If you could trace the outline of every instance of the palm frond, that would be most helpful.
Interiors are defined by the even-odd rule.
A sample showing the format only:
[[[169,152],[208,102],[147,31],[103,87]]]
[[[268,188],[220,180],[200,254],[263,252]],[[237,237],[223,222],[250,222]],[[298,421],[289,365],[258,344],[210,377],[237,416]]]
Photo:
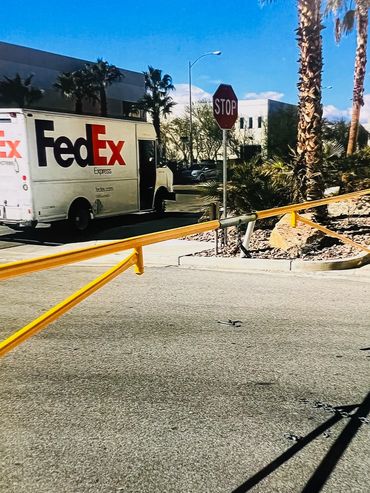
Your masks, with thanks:
[[[340,19],[336,17],[335,22],[335,30],[334,28],[335,40],[338,45],[339,44],[342,34],[342,24]]]
[[[345,0],[326,0],[326,5],[324,10],[324,14],[325,16],[329,16],[330,14],[334,14],[335,16],[340,12],[342,12],[348,10],[348,2]]]
[[[342,30],[344,34],[347,34],[353,31],[355,23],[355,19],[356,11],[354,10],[348,10],[345,14],[342,21]]]

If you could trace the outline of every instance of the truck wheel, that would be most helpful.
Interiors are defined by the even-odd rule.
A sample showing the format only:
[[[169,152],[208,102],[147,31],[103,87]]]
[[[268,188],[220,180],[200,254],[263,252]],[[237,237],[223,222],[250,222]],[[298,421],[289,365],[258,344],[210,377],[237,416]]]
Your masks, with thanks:
[[[156,213],[164,213],[166,208],[165,197],[164,199],[165,195],[163,192],[160,191],[156,194],[154,204],[154,209]]]
[[[91,218],[90,209],[87,204],[80,203],[72,206],[68,216],[69,223],[73,230],[81,232],[85,231],[90,227]]]

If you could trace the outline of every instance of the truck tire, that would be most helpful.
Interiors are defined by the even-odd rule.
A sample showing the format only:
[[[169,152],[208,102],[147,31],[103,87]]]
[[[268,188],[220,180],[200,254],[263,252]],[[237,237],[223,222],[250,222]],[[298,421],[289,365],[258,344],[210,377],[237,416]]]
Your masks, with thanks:
[[[72,205],[69,213],[68,220],[71,228],[75,231],[82,232],[87,231],[90,225],[91,221],[91,213],[90,208],[87,203],[79,202]]]
[[[166,208],[165,198],[165,194],[163,191],[159,190],[156,195],[155,197],[154,206],[154,211],[157,213],[161,214],[165,212]]]

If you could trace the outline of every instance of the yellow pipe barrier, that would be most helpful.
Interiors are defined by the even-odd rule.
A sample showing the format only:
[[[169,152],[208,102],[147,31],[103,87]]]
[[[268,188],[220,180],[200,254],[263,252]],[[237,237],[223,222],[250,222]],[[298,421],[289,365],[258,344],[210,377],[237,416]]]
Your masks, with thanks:
[[[121,240],[106,243],[102,245],[97,245],[59,253],[37,258],[34,258],[0,265],[0,280],[3,280],[22,275],[34,272],[53,268],[98,257],[105,255],[119,252],[128,249],[142,247],[147,245],[178,238],[188,235],[208,231],[218,230],[222,225],[223,221],[214,220],[206,222],[143,235]],[[331,203],[343,201],[362,196],[370,193],[370,189],[364,190],[319,200],[300,203],[256,212],[253,220],[258,219],[262,219],[276,216],[291,212],[312,208]],[[231,221],[232,217],[226,221]]]
[[[106,255],[134,248],[139,248],[143,246],[181,237],[206,231],[212,231],[220,228],[220,221],[216,220],[182,227],[148,234],[106,243],[102,245],[97,245],[78,249],[26,260],[18,261],[0,265],[0,280],[3,280],[22,275],[38,271],[49,269]]]
[[[113,279],[133,265],[136,265],[135,273],[142,274],[142,257],[140,252],[135,251],[122,261],[70,296],[60,303],[56,305],[35,320],[14,333],[6,339],[0,343],[0,358],[8,352],[29,338],[37,333],[92,294]]]
[[[231,222],[235,225],[292,212],[291,225],[295,226],[298,220],[369,253],[370,249],[356,243],[351,240],[309,220],[298,215],[297,211],[316,207],[335,202],[347,200],[364,195],[370,194],[370,189],[365,190],[319,200],[290,205],[256,212],[256,213],[220,221],[216,220],[135,237],[111,242],[101,245],[82,248],[47,256],[0,265],[0,280],[6,279],[34,272],[74,263],[133,248],[134,252],[125,259],[60,303],[29,324],[24,327],[0,343],[0,357],[54,321],[131,266],[135,265],[135,273],[141,275],[144,271],[144,264],[142,246],[202,232],[216,230],[221,227],[226,227]]]
[[[370,249],[358,243],[357,243],[345,236],[337,233],[321,225],[301,216],[298,214],[296,214],[297,220],[308,225],[313,228],[317,229],[321,231],[327,235],[338,239],[345,243],[349,244],[370,254]]]

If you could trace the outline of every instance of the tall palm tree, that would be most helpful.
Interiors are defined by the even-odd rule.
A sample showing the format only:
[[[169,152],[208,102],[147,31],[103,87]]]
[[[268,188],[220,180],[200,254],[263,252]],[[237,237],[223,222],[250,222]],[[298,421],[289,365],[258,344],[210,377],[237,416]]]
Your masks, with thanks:
[[[169,93],[175,89],[170,75],[166,74],[162,75],[162,70],[148,66],[148,71],[144,72],[144,78],[146,93],[137,103],[137,107],[146,111],[151,115],[156,133],[159,146],[159,148],[161,143],[160,124],[161,115],[165,117],[170,114],[175,103]]]
[[[2,81],[0,81],[0,101],[7,104],[16,103],[17,106],[22,108],[28,106],[42,98],[44,92],[38,88],[32,86],[31,84],[34,74],[31,74],[23,80],[18,72],[13,79],[4,76]]]
[[[83,114],[83,101],[88,100],[94,103],[97,99],[95,93],[95,89],[93,85],[91,76],[83,70],[79,70],[72,72],[64,72],[59,75],[54,85],[54,87],[62,96],[75,102],[75,114]]]
[[[298,18],[297,38],[300,55],[299,60],[299,80],[297,85],[299,93],[298,113],[297,149],[296,158],[295,175],[300,184],[300,197],[309,200],[320,199],[323,195],[323,184],[321,171],[322,157],[322,111],[321,92],[323,59],[322,54],[322,38],[321,34],[322,26],[321,0],[297,0]],[[275,0],[260,0],[262,4],[271,3]]]
[[[322,116],[323,112],[321,99],[322,95],[322,70],[323,66],[321,29],[323,29],[322,23],[321,0],[298,0],[298,13],[299,21],[297,31],[297,39],[300,52],[299,64],[299,78],[298,87],[299,93],[298,116],[297,151],[297,174],[302,177],[302,195],[308,200],[320,199],[323,195],[323,184],[321,171],[322,161]]]
[[[111,85],[115,82],[120,81],[124,76],[116,66],[110,64],[106,61],[98,57],[97,62],[90,64],[86,64],[85,69],[86,73],[90,73],[96,91],[99,95],[100,107],[100,112],[101,116],[107,116],[107,100],[106,91],[107,87]]]
[[[356,20],[357,28],[357,42],[355,59],[354,80],[352,103],[352,112],[350,129],[347,148],[347,155],[351,155],[356,149],[359,126],[361,108],[364,104],[364,83],[366,71],[367,56],[368,26],[368,10],[370,6],[370,0],[355,0],[355,9],[352,9],[352,2],[349,4],[347,0],[327,0],[326,13],[332,12],[335,17],[335,30],[336,40],[338,43],[343,35],[353,31]]]

